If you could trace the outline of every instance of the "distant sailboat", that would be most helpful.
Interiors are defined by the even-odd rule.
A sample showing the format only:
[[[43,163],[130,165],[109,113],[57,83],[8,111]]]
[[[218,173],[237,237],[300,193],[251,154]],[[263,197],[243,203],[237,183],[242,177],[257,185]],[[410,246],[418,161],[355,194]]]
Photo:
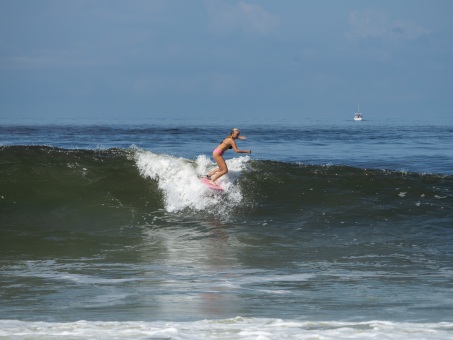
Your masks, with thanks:
[[[363,117],[361,113],[360,114],[359,101],[358,103],[358,107],[357,111],[354,116],[354,121],[362,121],[363,119]]]

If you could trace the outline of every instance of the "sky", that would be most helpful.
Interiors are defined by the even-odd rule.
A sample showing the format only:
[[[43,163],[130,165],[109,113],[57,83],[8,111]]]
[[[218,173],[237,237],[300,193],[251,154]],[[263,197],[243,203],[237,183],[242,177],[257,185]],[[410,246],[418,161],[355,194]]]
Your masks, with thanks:
[[[453,118],[453,0],[246,0],[242,1],[214,0],[0,0],[0,121],[29,120],[52,123],[78,120],[131,122],[158,119],[198,119],[212,123],[232,121],[291,121],[322,118],[330,121],[351,120],[358,104],[366,120],[441,120]]]

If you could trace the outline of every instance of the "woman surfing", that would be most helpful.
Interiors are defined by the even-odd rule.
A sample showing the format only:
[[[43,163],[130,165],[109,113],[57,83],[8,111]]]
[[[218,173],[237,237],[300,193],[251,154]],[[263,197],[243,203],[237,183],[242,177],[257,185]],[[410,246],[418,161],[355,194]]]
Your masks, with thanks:
[[[210,184],[218,186],[215,181],[222,176],[228,173],[228,168],[225,161],[223,157],[224,152],[229,149],[233,149],[237,153],[244,153],[251,154],[251,150],[240,150],[237,148],[235,140],[238,139],[244,140],[247,138],[244,136],[240,136],[240,132],[238,128],[234,128],[231,132],[214,150],[212,154],[214,159],[217,163],[218,167],[213,170],[206,176],[208,179]]]

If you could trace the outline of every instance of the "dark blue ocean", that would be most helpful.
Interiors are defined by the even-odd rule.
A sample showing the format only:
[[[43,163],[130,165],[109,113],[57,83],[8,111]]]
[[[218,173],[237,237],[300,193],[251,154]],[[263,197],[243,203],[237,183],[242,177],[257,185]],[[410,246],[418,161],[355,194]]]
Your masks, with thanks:
[[[451,339],[453,335],[453,123],[366,121],[356,122],[351,120],[332,123],[327,121],[237,123],[214,125],[187,120],[161,120],[130,124],[38,123],[11,123],[0,126],[0,339],[304,339]],[[225,191],[219,193],[204,186],[198,179],[215,166],[210,153],[234,126],[248,139],[237,143],[240,149],[252,149],[252,155],[225,153],[230,173],[218,181]]]

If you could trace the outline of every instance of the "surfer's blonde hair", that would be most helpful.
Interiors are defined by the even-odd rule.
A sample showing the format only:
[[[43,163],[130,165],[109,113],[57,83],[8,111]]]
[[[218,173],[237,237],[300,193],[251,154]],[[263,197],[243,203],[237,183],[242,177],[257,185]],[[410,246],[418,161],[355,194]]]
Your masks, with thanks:
[[[231,131],[230,135],[232,135],[236,132],[240,132],[241,131],[237,128],[233,128]]]

